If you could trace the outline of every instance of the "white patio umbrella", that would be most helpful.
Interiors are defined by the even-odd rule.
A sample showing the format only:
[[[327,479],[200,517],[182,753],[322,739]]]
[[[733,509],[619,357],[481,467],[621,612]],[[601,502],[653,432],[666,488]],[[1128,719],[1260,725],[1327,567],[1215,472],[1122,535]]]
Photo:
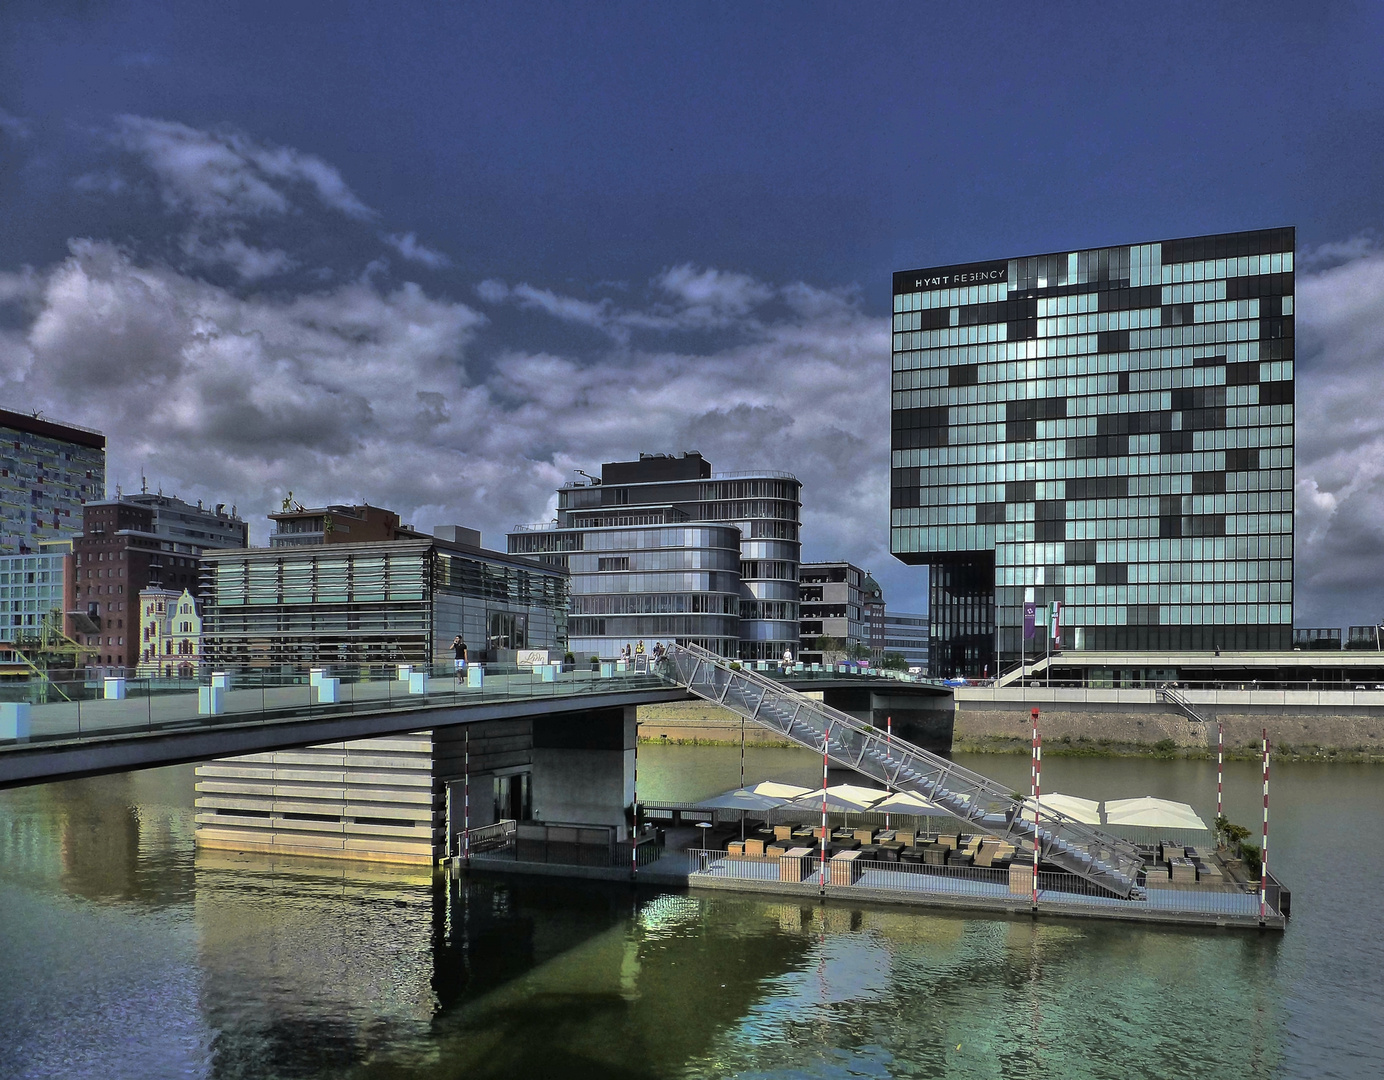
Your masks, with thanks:
[[[1205,823],[1188,804],[1146,796],[1137,798],[1108,801],[1104,804],[1105,824],[1113,825],[1140,826],[1154,828],[1173,828],[1205,831],[1207,827]]]
[[[747,789],[757,794],[780,798],[786,800],[792,800],[807,794],[811,789],[794,785],[770,781],[763,781]]]
[[[763,811],[777,808],[788,802],[787,798],[760,793],[751,788],[738,788],[712,797],[694,804],[696,809],[721,809],[751,811]]]
[[[1042,814],[1046,814],[1050,810],[1076,821],[1093,825],[1101,825],[1100,804],[1096,801],[1059,793],[1044,793],[1039,800]],[[1032,820],[1034,816],[1033,798],[1024,799],[1023,819]]]
[[[872,809],[874,805],[890,795],[887,790],[867,788],[843,784],[825,788],[826,801],[829,809],[860,812]],[[793,800],[795,806],[814,807],[820,808],[823,800],[823,789],[818,789]]]
[[[872,809],[875,804],[888,797],[890,793],[882,789],[873,789],[843,784],[825,788],[825,801],[828,809],[842,811],[848,815],[851,811],[861,812]],[[793,800],[793,805],[800,808],[820,810],[823,803],[823,789],[819,789]],[[850,820],[847,815],[847,827]]]
[[[935,804],[919,796],[906,792],[895,792],[884,800],[872,806],[871,811],[879,813],[892,813],[915,816],[940,816],[946,813]]]
[[[757,792],[752,788],[739,788],[721,794],[694,804],[697,809],[726,809],[741,811],[742,839],[744,840],[746,813],[750,811],[763,811],[776,808],[787,803],[788,799]]]

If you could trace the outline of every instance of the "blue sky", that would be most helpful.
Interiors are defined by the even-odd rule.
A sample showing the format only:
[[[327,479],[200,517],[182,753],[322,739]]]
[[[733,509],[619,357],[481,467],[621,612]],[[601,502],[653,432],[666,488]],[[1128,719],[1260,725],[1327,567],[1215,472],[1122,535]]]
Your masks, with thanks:
[[[1294,223],[1303,257],[1299,385],[1299,518],[1299,623],[1370,621],[1384,597],[1356,587],[1381,555],[1384,435],[1367,402],[1377,395],[1382,165],[1381,20],[1378,5],[747,5],[52,4],[14,1],[0,11],[0,371],[5,404],[100,426],[111,436],[112,482],[136,483],[141,469],[168,490],[237,504],[256,524],[290,487],[304,501],[363,499],[397,508],[421,527],[455,519],[480,526],[494,545],[513,523],[551,516],[553,487],[580,469],[647,450],[701,449],[720,469],[785,468],[804,478],[806,556],[852,558],[875,571],[896,607],[920,607],[924,575],[887,556],[888,289],[892,269]]]

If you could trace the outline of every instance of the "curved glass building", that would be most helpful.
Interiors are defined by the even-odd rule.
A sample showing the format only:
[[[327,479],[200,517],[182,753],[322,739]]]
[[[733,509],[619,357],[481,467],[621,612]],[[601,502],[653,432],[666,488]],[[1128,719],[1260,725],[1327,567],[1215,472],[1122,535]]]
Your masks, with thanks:
[[[604,463],[600,478],[561,487],[556,522],[516,528],[508,537],[510,553],[536,556],[571,573],[570,647],[574,651],[615,657],[624,645],[673,639],[694,642],[729,658],[768,659],[798,651],[798,571],[800,560],[800,483],[791,474],[758,472],[713,475],[710,464],[695,452],[678,456],[642,455],[639,461]]]

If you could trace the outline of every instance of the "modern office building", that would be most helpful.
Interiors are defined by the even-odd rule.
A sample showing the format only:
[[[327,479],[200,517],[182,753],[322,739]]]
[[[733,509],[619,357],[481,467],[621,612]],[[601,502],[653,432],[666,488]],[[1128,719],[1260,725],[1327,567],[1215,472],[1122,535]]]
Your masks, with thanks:
[[[884,655],[897,654],[907,662],[910,668],[928,669],[929,649],[929,620],[926,615],[892,610],[886,610],[883,617],[884,627]]]
[[[84,508],[83,532],[74,542],[74,584],[68,622],[78,643],[91,649],[84,656],[85,665],[108,671],[136,668],[142,655],[139,593],[152,586],[198,594],[200,587],[198,560],[205,550],[246,546],[248,525],[222,504],[210,509],[174,497],[146,492],[88,503]]]
[[[1058,647],[1077,650],[1288,649],[1291,643],[1293,561],[1294,229],[1281,228],[905,271],[894,274],[891,550],[902,561],[930,567],[931,671],[943,675],[972,675],[1044,650],[1047,605],[1061,603]],[[1025,604],[1034,604],[1035,637],[1024,639]]]
[[[40,542],[73,538],[81,529],[83,503],[105,497],[105,437],[99,432],[73,425],[59,423],[33,416],[0,409],[0,552],[11,553],[38,549]]]
[[[799,570],[800,620],[799,659],[805,664],[832,663],[845,658],[858,646],[869,647],[869,632],[862,588],[867,573],[849,562],[802,563]]]
[[[34,549],[24,554],[0,555],[0,673],[29,670],[23,660],[35,661],[35,647],[53,635],[66,633],[64,614],[70,607],[66,589],[71,585],[72,561],[72,540],[36,542]]]
[[[1348,626],[1343,649],[1362,651],[1379,651],[1384,643],[1384,625],[1376,624]],[[1340,634],[1337,630],[1337,644],[1340,645]]]
[[[526,648],[565,649],[567,636],[568,575],[558,568],[451,539],[457,535],[476,536],[472,531],[443,527],[444,536],[414,536],[365,543],[301,545],[209,552],[202,558],[203,652],[207,664],[226,670],[289,668],[300,670],[323,664],[378,665],[397,663],[429,664],[450,659],[452,637],[461,634],[474,661],[492,659],[497,651]]]
[[[572,576],[571,645],[573,652],[615,656],[625,644],[673,639],[694,642],[725,656],[766,660],[799,648],[798,573],[800,558],[800,484],[791,474],[762,471],[713,475],[711,465],[697,452],[678,456],[643,454],[638,461],[604,463],[600,477],[566,485],[558,491],[558,518],[554,523],[519,527],[508,536],[511,553],[530,555],[570,570]]]

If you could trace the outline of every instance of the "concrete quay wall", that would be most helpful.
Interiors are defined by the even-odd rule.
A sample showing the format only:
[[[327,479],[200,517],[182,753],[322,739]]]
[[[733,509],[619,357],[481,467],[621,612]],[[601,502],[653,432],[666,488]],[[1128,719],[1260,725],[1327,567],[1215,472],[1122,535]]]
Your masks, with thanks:
[[[638,707],[638,738],[644,742],[663,742],[683,744],[739,745],[741,730],[741,719],[736,713],[709,702],[697,700]],[[760,724],[746,722],[744,728],[746,745],[781,747],[793,745]]]
[[[1060,752],[1069,744],[1095,752],[1140,752],[1170,741],[1179,750],[1215,750],[1217,722],[1223,725],[1226,749],[1240,756],[1258,748],[1263,730],[1279,753],[1312,757],[1348,755],[1351,759],[1384,759],[1384,692],[1377,695],[1379,703],[1306,703],[1246,700],[1269,696],[1269,692],[1185,694],[1194,709],[1207,723],[1196,723],[1171,704],[1157,700],[1154,691],[1072,691],[1029,689],[965,689],[957,692],[953,747],[957,750],[1004,750],[1020,743],[1026,750],[1031,736],[1030,708],[1039,706],[1045,746]],[[1114,700],[1094,700],[1096,695],[1111,695]]]

